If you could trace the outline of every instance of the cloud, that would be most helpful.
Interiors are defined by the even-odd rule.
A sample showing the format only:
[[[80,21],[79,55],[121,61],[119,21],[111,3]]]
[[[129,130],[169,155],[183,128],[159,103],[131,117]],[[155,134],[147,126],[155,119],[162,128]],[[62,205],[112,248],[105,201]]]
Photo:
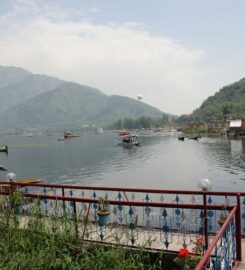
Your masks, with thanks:
[[[128,22],[122,25],[114,24],[103,25],[90,22],[82,18],[73,20],[71,12],[65,12],[56,6],[44,5],[40,6],[37,2],[28,0],[18,0],[9,12],[0,16],[0,65],[13,65],[23,67],[34,73],[42,73],[77,82],[98,88],[107,94],[116,94],[136,98],[138,93],[142,93],[144,97],[144,102],[157,107],[163,111],[179,114],[189,112],[197,106],[193,105],[198,96],[195,90],[199,80],[203,75],[203,71],[198,64],[204,56],[204,52],[200,50],[194,50],[186,47],[178,41],[168,37],[159,37],[153,36],[144,29],[144,25],[133,22]],[[90,12],[98,11],[94,7]],[[191,91],[193,95],[188,95]]]

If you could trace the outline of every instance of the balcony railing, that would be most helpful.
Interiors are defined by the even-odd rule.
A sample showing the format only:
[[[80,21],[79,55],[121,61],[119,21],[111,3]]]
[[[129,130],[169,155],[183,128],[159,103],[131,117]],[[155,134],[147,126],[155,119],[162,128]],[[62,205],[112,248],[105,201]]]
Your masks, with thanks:
[[[216,266],[228,263],[233,266],[241,258],[241,238],[245,231],[245,194],[232,192],[215,192],[172,190],[140,189],[130,188],[95,187],[45,184],[22,184],[10,183],[8,188],[4,187],[0,192],[2,198],[1,203],[2,211],[11,207],[11,194],[16,190],[22,191],[23,201],[18,210],[21,221],[20,224],[25,224],[30,217],[32,207],[38,204],[44,217],[60,217],[67,216],[73,221],[75,232],[83,241],[93,241],[114,244],[133,246],[144,246],[151,249],[175,252],[184,247],[192,250],[194,241],[199,235],[204,238],[203,248],[205,255],[196,269],[203,269],[209,265],[211,269],[223,269]],[[106,198],[110,206],[110,215],[107,221],[101,221],[98,214],[99,198]],[[0,181],[0,186],[7,183]],[[212,268],[213,264],[217,268]]]
[[[219,231],[215,236],[212,242],[197,266],[196,266],[195,270],[210,269],[232,269],[236,264],[236,255],[237,257],[236,251],[238,250],[236,247],[236,241],[235,216],[237,211],[237,207],[234,207],[232,211],[229,214],[223,225]]]

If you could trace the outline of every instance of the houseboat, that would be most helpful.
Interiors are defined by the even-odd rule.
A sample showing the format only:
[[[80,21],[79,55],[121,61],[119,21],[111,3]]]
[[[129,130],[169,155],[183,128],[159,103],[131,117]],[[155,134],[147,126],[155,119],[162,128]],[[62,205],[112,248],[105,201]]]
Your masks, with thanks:
[[[245,119],[232,119],[234,120],[230,120],[229,127],[228,131],[227,132],[228,136],[238,136],[245,135]]]

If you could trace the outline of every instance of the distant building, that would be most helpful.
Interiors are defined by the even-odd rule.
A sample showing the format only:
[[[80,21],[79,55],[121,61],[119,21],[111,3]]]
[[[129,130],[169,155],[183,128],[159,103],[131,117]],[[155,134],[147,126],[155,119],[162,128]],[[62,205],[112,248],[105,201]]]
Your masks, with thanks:
[[[238,133],[245,133],[245,119],[232,119],[234,120],[230,120],[229,129],[230,131]]]

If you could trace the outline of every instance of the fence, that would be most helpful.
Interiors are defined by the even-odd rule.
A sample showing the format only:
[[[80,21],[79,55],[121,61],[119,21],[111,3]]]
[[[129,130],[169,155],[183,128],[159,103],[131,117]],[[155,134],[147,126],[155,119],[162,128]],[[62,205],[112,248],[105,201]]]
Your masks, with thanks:
[[[240,247],[236,248],[236,244],[241,244],[236,242],[235,217],[237,211],[237,207],[234,207],[232,211],[229,214],[223,225],[213,240],[211,244],[195,269],[197,270],[206,269],[232,269],[236,264],[236,252]]]
[[[196,269],[202,269],[209,266],[210,269],[220,269],[221,265],[235,265],[236,261],[241,259],[241,237],[245,232],[245,194],[232,192],[206,192],[200,191],[166,190],[123,188],[78,186],[43,184],[22,184],[10,183],[8,188],[1,189],[2,199],[1,204],[3,210],[11,205],[11,199],[8,195],[19,189],[24,199],[21,205],[17,205],[23,224],[28,217],[32,206],[39,203],[42,213],[47,217],[61,217],[65,215],[74,221],[75,233],[84,241],[92,241],[131,246],[144,246],[151,249],[176,252],[182,247],[192,250],[194,241],[198,236],[202,236],[204,240],[203,248],[205,255]],[[110,207],[110,215],[103,219],[99,214],[101,199],[103,197]],[[0,186],[6,184],[6,182],[0,182]]]

